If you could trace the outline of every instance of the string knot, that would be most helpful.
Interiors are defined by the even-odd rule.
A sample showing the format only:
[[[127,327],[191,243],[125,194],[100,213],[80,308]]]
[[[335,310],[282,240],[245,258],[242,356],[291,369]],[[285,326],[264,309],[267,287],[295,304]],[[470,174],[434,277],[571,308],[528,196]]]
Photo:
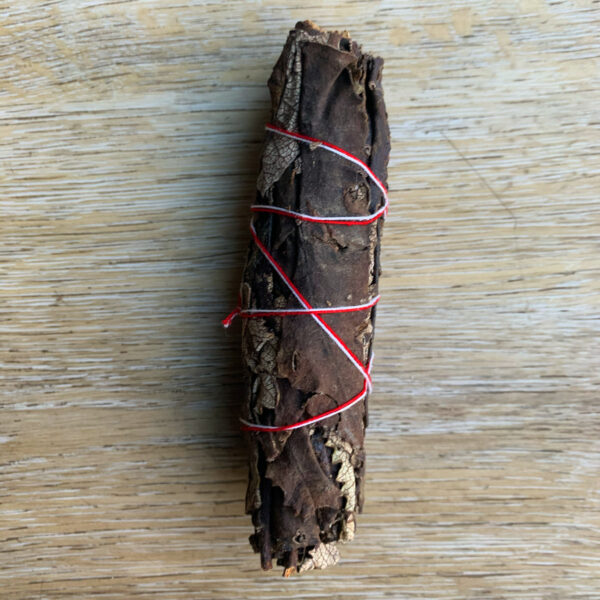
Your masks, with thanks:
[[[224,328],[228,328],[237,315],[239,315],[241,311],[241,306],[236,306],[232,312],[225,318],[222,321],[223,326]]]

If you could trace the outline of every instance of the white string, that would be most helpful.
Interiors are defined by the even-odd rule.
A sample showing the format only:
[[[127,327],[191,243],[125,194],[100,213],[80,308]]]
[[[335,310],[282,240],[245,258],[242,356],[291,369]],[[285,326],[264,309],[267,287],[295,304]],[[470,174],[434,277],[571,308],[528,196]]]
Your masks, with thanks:
[[[310,312],[321,313],[331,314],[362,310],[373,306],[380,300],[380,295],[378,295],[367,303],[355,305],[323,308],[311,308]],[[309,312],[308,309],[245,309],[240,311],[239,315],[247,314],[266,313],[289,314],[304,314]]]

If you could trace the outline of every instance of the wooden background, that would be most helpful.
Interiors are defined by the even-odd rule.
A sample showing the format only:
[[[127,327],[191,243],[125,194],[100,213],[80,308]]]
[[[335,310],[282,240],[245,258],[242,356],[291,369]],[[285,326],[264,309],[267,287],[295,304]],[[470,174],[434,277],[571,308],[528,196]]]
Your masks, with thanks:
[[[317,599],[600,599],[600,112],[600,6],[596,1],[361,1],[307,4],[269,1],[187,2],[91,0],[45,1],[0,2],[0,596],[4,599]],[[347,28],[364,47],[385,57],[384,83],[393,141],[389,180],[392,206],[384,231],[382,298],[378,312],[365,505],[354,541],[342,547],[342,562],[333,569],[283,580],[279,570],[263,574],[246,538],[253,529],[243,509],[247,470],[237,419],[240,400],[239,324],[224,332],[219,321],[233,306],[249,235],[247,228],[269,100],[266,81],[291,26],[306,17],[327,28]]]

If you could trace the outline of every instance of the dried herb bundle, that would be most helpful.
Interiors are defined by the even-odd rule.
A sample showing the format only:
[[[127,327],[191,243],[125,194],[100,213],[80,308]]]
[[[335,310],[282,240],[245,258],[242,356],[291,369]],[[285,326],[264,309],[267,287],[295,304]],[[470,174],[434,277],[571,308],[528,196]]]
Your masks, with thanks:
[[[363,511],[365,466],[364,438],[367,421],[366,398],[353,407],[309,426],[281,432],[247,432],[250,474],[245,507],[256,529],[249,542],[261,556],[262,569],[270,569],[274,558],[286,574],[334,565],[340,558],[336,543],[354,538],[356,513]],[[271,124],[333,143],[363,160],[385,184],[390,147],[389,133],[381,83],[383,60],[364,53],[346,32],[326,32],[309,21],[296,23],[269,80],[272,103]],[[273,425],[287,425],[334,408],[359,392],[365,383],[362,375],[309,315],[275,316],[243,319],[242,330],[243,360],[247,377],[247,396],[241,415],[250,422]],[[380,273],[379,252],[383,220],[358,226],[312,223],[279,215],[254,212],[253,221],[258,237],[313,306],[343,306],[365,303],[376,297]],[[367,215],[382,207],[383,195],[359,166],[322,149],[267,131],[258,183],[256,204],[271,205],[313,215]],[[254,242],[250,244],[241,287],[241,306],[245,309],[302,308]],[[375,307],[366,310],[322,316],[366,366],[371,356]]]

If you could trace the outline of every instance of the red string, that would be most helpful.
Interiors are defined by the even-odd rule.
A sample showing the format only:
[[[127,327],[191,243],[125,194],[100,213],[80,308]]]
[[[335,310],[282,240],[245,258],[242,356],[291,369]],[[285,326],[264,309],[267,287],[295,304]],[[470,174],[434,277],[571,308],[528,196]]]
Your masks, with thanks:
[[[316,217],[310,215],[295,213],[276,207],[255,205],[251,207],[251,211],[256,212],[264,212],[277,214],[285,216],[289,216],[303,221],[336,225],[345,225],[349,226],[354,225],[367,225],[372,223],[380,218],[382,214],[376,214],[365,220],[346,220],[326,218]],[[383,207],[382,212],[386,211],[387,207]]]
[[[245,431],[258,431],[262,432],[267,431],[272,433],[296,429],[317,422],[326,418],[342,412],[343,409],[348,408],[366,395],[366,380],[361,391],[361,392],[351,399],[335,408],[316,416],[290,425],[282,426],[264,426],[248,424],[245,420],[240,419],[242,422],[241,429]]]
[[[224,327],[228,327],[237,315],[246,318],[273,316],[287,316],[309,314],[325,331],[363,374],[364,382],[361,391],[350,399],[334,408],[318,415],[289,425],[279,426],[272,426],[250,423],[242,419],[242,429],[249,431],[265,431],[274,432],[295,429],[319,421],[349,408],[367,395],[371,387],[370,369],[372,362],[372,356],[366,368],[341,338],[323,319],[320,315],[326,313],[341,313],[371,308],[379,301],[379,296],[368,303],[360,306],[325,308],[314,308],[302,294],[262,243],[251,222],[250,229],[254,242],[303,306],[303,309],[265,310],[245,310],[241,308],[241,297],[238,298],[238,305],[222,322]],[[253,205],[252,210],[256,212],[269,212],[311,222],[346,225],[363,225],[371,223],[387,214],[388,202],[387,189],[366,163],[340,147],[316,138],[287,130],[271,124],[266,124],[267,130],[307,143],[318,144],[320,148],[331,151],[360,166],[381,190],[384,197],[384,205],[370,217],[320,217],[266,205]]]
[[[230,314],[221,321],[225,328],[229,327],[236,316],[244,318],[279,316],[296,316],[306,314],[326,314],[352,312],[369,309],[376,305],[380,299],[379,295],[367,303],[361,305],[351,306],[329,307],[306,309],[307,308],[297,309],[273,309],[269,310],[249,309],[241,309],[241,299],[238,300],[238,304]]]
[[[347,401],[336,407],[312,417],[289,425],[279,426],[269,426],[252,424],[240,418],[243,424],[241,427],[242,430],[251,431],[263,431],[276,432],[296,429],[319,421],[339,413],[346,410],[366,396],[367,392],[367,382],[365,379],[363,387],[359,393]]]
[[[267,124],[266,127],[267,130],[279,133],[285,136],[310,143],[318,144],[326,149],[338,154],[363,168],[374,181],[385,195],[387,194],[387,189],[381,181],[366,163],[349,152],[331,143],[303,134],[287,130],[273,124]]]

